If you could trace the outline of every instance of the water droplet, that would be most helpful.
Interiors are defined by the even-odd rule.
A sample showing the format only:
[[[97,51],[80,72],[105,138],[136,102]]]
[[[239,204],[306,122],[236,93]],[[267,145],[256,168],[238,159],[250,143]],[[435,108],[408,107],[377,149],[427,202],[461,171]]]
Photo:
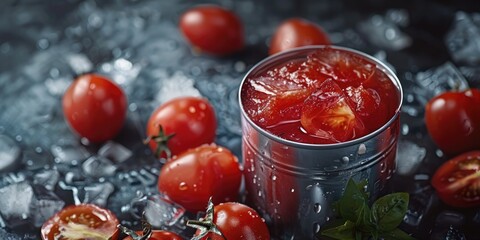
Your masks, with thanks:
[[[42,151],[44,150],[40,147],[36,147],[35,150],[35,152],[40,153],[44,152]]]
[[[314,205],[314,209],[315,213],[318,213],[316,214],[320,213],[322,208],[320,204],[319,203],[315,203]]]
[[[443,152],[439,149],[438,148],[435,152],[435,154],[439,157],[443,157],[444,156]]]
[[[23,141],[21,140],[23,139],[21,135],[18,135],[14,138],[19,142]]]
[[[314,223],[313,227],[314,231],[314,233],[319,233],[321,229],[321,225],[318,223]]]
[[[273,180],[271,181],[275,181],[277,178],[277,176],[276,175],[272,175],[271,179]]]
[[[292,188],[291,191],[293,194],[295,191],[295,189]]]
[[[184,182],[181,182],[179,185],[179,190],[184,191],[188,189],[188,185]]]
[[[410,130],[408,125],[407,124],[403,124],[401,130],[401,134],[404,135],[408,135],[409,131]]]
[[[349,161],[350,160],[348,156],[344,156],[343,158],[342,156],[342,162],[345,164],[347,164]]]
[[[262,193],[260,189],[257,194],[258,194],[259,197],[262,197]]]
[[[365,143],[364,145],[363,143],[359,145],[358,152],[359,155],[362,155],[366,153],[366,148]]]
[[[381,162],[380,165],[380,172],[383,173],[386,171],[386,164],[383,162]]]

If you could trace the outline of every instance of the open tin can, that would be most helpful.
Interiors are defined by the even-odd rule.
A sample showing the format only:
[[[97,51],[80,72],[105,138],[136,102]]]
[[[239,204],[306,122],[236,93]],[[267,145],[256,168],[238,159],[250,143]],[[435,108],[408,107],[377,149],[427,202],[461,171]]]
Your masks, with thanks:
[[[400,82],[391,69],[378,60],[362,52],[342,47],[329,46],[329,48],[347,52],[376,64],[377,70],[382,71],[392,82],[398,94],[398,103],[395,107],[393,116],[382,126],[376,130],[362,137],[350,141],[331,144],[311,144],[292,141],[281,138],[269,132],[255,124],[245,111],[242,99],[245,83],[250,77],[255,76],[287,62],[304,59],[313,52],[326,46],[310,46],[295,49],[277,54],[266,58],[251,69],[244,78],[240,87],[239,99],[242,115],[242,148],[247,202],[259,212],[269,225],[272,236],[277,239],[315,239],[315,234],[322,230],[323,226],[333,215],[333,203],[341,197],[345,188],[347,181],[351,178],[357,182],[367,180],[367,190],[371,201],[378,198],[396,168],[396,155],[399,132],[399,118],[403,95]]]

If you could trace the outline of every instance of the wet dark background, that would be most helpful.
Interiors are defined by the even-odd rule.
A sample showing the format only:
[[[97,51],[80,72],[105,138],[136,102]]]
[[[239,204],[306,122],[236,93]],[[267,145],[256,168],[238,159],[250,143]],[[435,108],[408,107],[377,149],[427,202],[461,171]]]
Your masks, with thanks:
[[[156,219],[155,226],[176,231],[187,237],[191,232],[184,228],[184,219],[194,217],[179,206],[165,200],[157,194],[156,181],[160,165],[142,143],[146,121],[153,110],[162,103],[174,97],[183,95],[206,96],[214,105],[219,123],[216,142],[229,148],[240,157],[240,126],[237,93],[241,79],[249,68],[267,56],[269,38],[279,23],[289,17],[303,17],[317,23],[325,29],[334,44],[357,49],[373,55],[389,64],[396,70],[405,92],[397,171],[389,188],[393,191],[408,191],[411,195],[410,207],[401,228],[419,239],[478,239],[477,229],[480,225],[480,209],[454,209],[441,203],[430,186],[430,177],[438,166],[448,158],[434,146],[426,132],[423,120],[423,106],[432,96],[454,87],[480,87],[480,6],[474,1],[332,1],[321,0],[237,1],[74,1],[3,0],[0,4],[0,239],[38,239],[39,228],[48,217],[63,206],[79,202],[90,202],[105,206],[114,212],[126,226],[139,227],[138,215],[146,208],[151,212],[150,219]],[[93,145],[81,140],[69,131],[64,121],[60,105],[62,94],[76,75],[90,71],[98,72],[110,77],[124,88],[129,100],[128,121],[118,137],[104,144]],[[179,32],[177,25],[180,14],[197,3],[214,3],[234,10],[244,22],[247,47],[234,56],[219,58],[193,53]]]

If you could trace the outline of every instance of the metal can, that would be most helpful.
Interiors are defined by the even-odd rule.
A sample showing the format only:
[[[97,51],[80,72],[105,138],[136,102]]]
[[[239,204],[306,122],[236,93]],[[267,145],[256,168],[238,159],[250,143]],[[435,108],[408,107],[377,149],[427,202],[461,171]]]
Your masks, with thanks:
[[[285,62],[303,59],[312,52],[326,46],[309,46],[295,49],[268,57],[253,67],[245,76],[240,87],[239,99],[242,116],[242,156],[244,168],[247,203],[254,207],[263,217],[269,226],[273,237],[279,239],[315,239],[315,234],[319,232],[332,215],[332,204],[340,198],[345,188],[347,181],[351,178],[357,181],[367,180],[367,189],[371,202],[378,197],[396,169],[396,155],[399,132],[399,117],[403,94],[400,82],[391,69],[381,62],[365,53],[342,47],[328,46],[334,49],[345,51],[375,63],[378,69],[386,74],[398,92],[398,105],[392,118],[380,128],[360,138],[345,142],[332,144],[306,144],[283,139],[268,132],[257,125],[250,119],[242,105],[242,90],[248,78]]]

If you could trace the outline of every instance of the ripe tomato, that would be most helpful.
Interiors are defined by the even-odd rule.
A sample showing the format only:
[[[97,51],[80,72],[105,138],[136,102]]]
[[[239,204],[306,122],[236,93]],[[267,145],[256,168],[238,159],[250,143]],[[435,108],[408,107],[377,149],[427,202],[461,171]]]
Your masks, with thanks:
[[[202,231],[201,229],[196,232],[195,236],[203,235],[202,240],[212,239],[213,240],[222,240],[226,239],[233,240],[266,240],[270,239],[269,231],[264,221],[255,210],[243,204],[234,202],[227,202],[215,206],[211,212],[210,207],[207,210],[207,215],[204,220],[200,221],[201,222],[213,225],[213,229],[205,229]],[[195,227],[197,221],[189,221],[187,225]],[[213,232],[214,229],[219,231],[223,236]]]
[[[183,240],[180,236],[172,232],[160,230],[153,230],[151,237],[147,240]],[[129,236],[129,237],[124,238],[123,240],[133,240],[133,238]],[[140,231],[135,232],[138,234],[142,234],[142,232]]]
[[[188,41],[194,46],[205,52],[215,55],[227,55],[241,50],[244,46],[244,33],[243,26],[240,20],[232,11],[213,5],[204,5],[202,6],[194,7],[183,14],[180,19],[180,29]]]
[[[95,142],[102,142],[111,139],[117,135],[123,126],[126,117],[127,99],[125,94],[120,87],[105,77],[95,74],[87,74],[78,77],[69,87],[64,94],[62,102],[64,115],[67,122],[70,127],[81,136],[86,138],[90,141]]]
[[[270,44],[269,53],[270,55],[293,48],[298,47],[310,45],[330,45],[330,41],[326,33],[317,25],[304,19],[298,18],[293,18],[283,22],[276,30],[273,36]]]
[[[441,199],[447,204],[456,207],[469,207],[480,206],[480,151],[471,151],[458,156],[446,162],[438,169],[436,171],[432,179],[432,184]]]
[[[69,206],[61,210],[44,223],[41,229],[41,235],[43,240],[56,240],[79,239],[97,239],[101,238],[106,239],[117,239],[118,235],[117,226],[119,222],[115,215],[107,209],[104,209],[92,204],[82,204]]]
[[[187,150],[181,154],[174,157],[163,166],[159,175],[158,185],[159,191],[184,207],[189,211],[194,212],[204,210],[207,205],[209,198],[213,196],[213,202],[218,203],[228,201],[233,201],[237,199],[242,176],[239,163],[236,157],[227,149],[213,144],[208,145],[203,145],[194,149]]]
[[[429,133],[433,140],[439,148],[447,154],[453,155],[476,149],[480,149],[480,90],[476,89],[472,89],[462,92],[445,92],[433,98],[426,104],[425,115],[426,126]]]
[[[180,97],[167,102],[158,107],[153,113],[149,119],[147,125],[147,132],[149,147],[154,151],[159,158],[161,151],[170,151],[171,155],[176,155],[188,149],[193,148],[208,143],[212,143],[215,138],[215,134],[217,125],[214,110],[210,103],[205,98],[189,97]]]

